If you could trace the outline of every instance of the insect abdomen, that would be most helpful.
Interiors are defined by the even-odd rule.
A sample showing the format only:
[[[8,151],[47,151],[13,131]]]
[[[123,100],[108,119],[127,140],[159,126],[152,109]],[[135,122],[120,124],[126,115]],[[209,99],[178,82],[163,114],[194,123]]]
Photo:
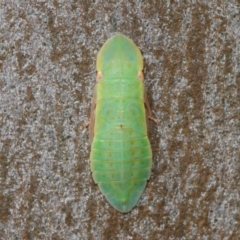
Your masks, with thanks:
[[[110,203],[118,210],[122,212],[127,212],[135,205],[142,193],[151,174],[151,150],[146,138],[144,139],[135,139],[133,143],[137,144],[141,142],[147,142],[141,146],[143,147],[125,149],[121,148],[117,150],[106,150],[104,146],[101,148],[97,148],[97,146],[106,144],[106,146],[109,146],[109,141],[100,140],[95,138],[93,145],[91,159],[91,169],[93,173],[93,179],[99,185],[100,189]],[[124,145],[122,140],[111,140],[112,145],[118,144]],[[133,141],[129,141],[129,143]]]

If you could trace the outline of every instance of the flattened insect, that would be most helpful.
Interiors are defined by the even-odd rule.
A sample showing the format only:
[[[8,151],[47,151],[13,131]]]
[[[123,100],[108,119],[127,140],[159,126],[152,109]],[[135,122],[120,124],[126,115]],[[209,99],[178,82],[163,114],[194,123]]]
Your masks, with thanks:
[[[97,81],[94,93],[92,104],[90,126],[91,149],[90,158],[92,175],[94,180],[98,185],[102,193],[113,207],[120,212],[129,212],[137,203],[141,195],[144,190],[151,173],[152,161],[152,153],[148,137],[147,124],[147,117],[152,119],[149,104],[147,100],[142,70],[143,70],[143,62],[141,53],[135,44],[128,38],[121,34],[117,34],[108,40],[102,47],[97,56]]]

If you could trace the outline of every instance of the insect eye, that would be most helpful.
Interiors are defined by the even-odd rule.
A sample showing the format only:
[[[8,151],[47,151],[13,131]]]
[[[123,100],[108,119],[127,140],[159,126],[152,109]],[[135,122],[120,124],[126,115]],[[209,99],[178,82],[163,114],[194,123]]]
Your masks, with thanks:
[[[102,77],[102,73],[99,71],[97,71],[96,80],[98,83],[100,81]]]
[[[139,71],[138,76],[141,81],[144,81],[144,78],[143,71]]]

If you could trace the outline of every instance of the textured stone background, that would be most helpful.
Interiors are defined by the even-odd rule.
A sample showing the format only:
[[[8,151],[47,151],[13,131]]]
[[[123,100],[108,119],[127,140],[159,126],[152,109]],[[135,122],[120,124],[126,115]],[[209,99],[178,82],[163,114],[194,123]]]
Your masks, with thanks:
[[[240,239],[240,161],[239,156],[240,114],[240,2],[236,0],[189,1],[127,0],[118,1],[36,0],[0,0],[0,178],[0,239],[178,239]],[[137,206],[128,214],[120,214],[112,208],[101,194],[92,179],[89,166],[89,144],[88,131],[83,126],[89,119],[90,102],[95,81],[95,62],[97,52],[106,40],[118,32],[130,37],[139,47],[143,53],[145,65],[144,69],[147,88],[154,116],[161,120],[159,125],[151,124],[150,138],[154,154],[152,175],[147,187]]]

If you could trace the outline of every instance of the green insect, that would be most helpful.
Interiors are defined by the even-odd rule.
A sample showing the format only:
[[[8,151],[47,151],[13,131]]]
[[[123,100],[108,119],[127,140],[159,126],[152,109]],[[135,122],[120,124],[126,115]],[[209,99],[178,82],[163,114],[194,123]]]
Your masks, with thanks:
[[[151,111],[147,99],[142,71],[143,69],[143,61],[141,53],[135,44],[128,38],[121,34],[117,34],[108,40],[102,47],[97,56],[97,81],[94,93],[91,112],[90,129],[90,138],[92,143],[90,156],[92,176],[94,180],[98,185],[101,191],[111,205],[120,212],[124,213],[130,211],[137,203],[142,193],[151,174],[152,160],[152,153],[148,136],[147,122],[149,118],[155,120],[151,116]]]

